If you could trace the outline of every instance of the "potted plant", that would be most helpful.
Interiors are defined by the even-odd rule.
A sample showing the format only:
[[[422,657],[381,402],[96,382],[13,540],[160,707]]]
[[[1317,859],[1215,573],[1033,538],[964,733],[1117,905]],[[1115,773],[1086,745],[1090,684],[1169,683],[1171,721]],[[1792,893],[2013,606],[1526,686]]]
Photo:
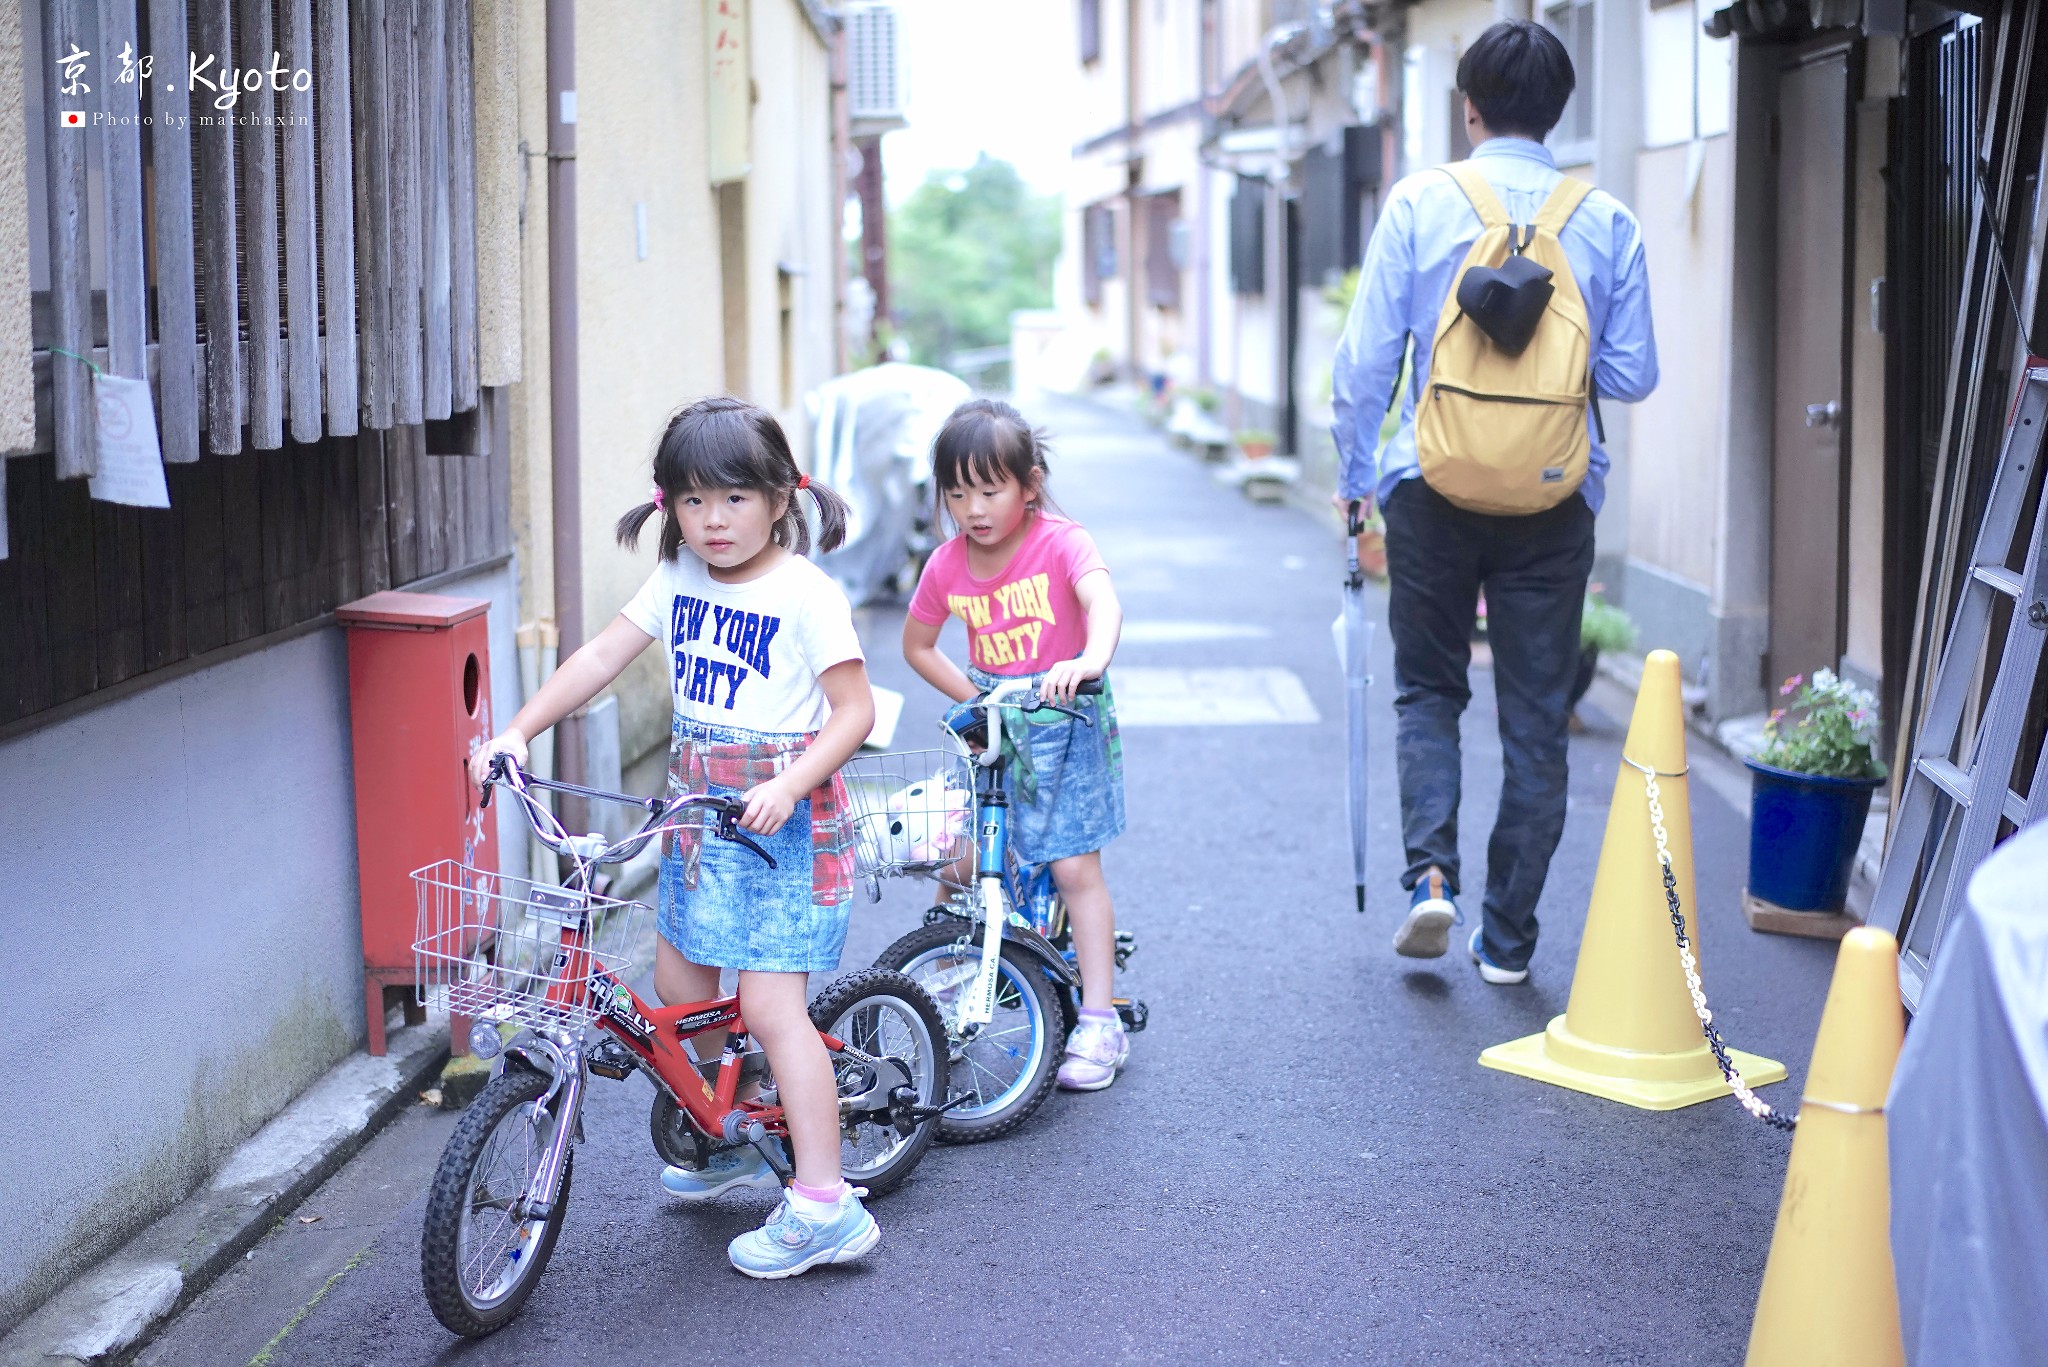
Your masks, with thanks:
[[[1887,772],[1874,753],[1878,723],[1877,703],[1871,693],[1821,668],[1810,677],[1795,675],[1781,686],[1780,697],[1789,701],[1772,713],[1765,727],[1763,748],[1745,761],[1752,773],[1751,843],[1748,892],[1753,899],[1785,910],[1836,913],[1845,906],[1848,883],[1873,794]]]
[[[1604,602],[1600,597],[1601,585],[1593,585],[1587,595],[1582,610],[1580,660],[1567,708],[1575,708],[1589,689],[1596,674],[1599,656],[1604,651],[1622,652],[1632,648],[1636,640],[1636,629],[1631,618],[1620,608]]]
[[[1238,432],[1235,436],[1235,442],[1245,459],[1252,461],[1262,460],[1271,455],[1277,445],[1277,437],[1269,431],[1252,429]]]

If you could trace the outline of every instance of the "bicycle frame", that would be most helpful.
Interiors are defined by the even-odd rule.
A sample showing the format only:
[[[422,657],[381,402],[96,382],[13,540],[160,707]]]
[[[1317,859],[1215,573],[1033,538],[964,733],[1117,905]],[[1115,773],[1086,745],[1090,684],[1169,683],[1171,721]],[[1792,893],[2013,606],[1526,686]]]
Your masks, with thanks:
[[[987,1024],[993,1019],[997,994],[1001,946],[1009,916],[1003,907],[1006,892],[1012,908],[1023,907],[1025,890],[1020,871],[1009,868],[1007,766],[1002,757],[1002,734],[1005,711],[1021,708],[1023,699],[1036,697],[1036,688],[1028,678],[1000,683],[981,700],[988,731],[987,745],[977,757],[975,805],[977,824],[976,884],[983,923],[982,951],[972,990],[965,997],[959,1023],[965,1029]],[[1049,950],[1043,957],[1059,963],[1059,956]]]
[[[640,800],[525,776],[508,766],[501,781],[519,798],[538,839],[575,860],[576,869],[547,920],[559,927],[560,936],[545,1002],[567,1009],[588,1008],[595,1020],[677,1104],[705,1140],[754,1144],[778,1175],[790,1176],[788,1160],[768,1140],[788,1134],[781,1106],[738,1097],[749,1038],[736,994],[671,1006],[651,1006],[590,954],[587,884],[598,865],[620,861],[670,829],[673,816],[687,804],[703,805],[719,812],[718,837],[736,840],[767,859],[766,852],[735,830],[736,805],[724,799]],[[506,1046],[506,1053],[526,1055],[529,1039],[552,1066],[554,1081],[543,1108],[564,1092],[557,1131],[543,1170],[549,1204],[580,1113],[582,1087],[589,1062],[578,1030],[528,1028]],[[571,837],[529,793],[530,786],[644,806],[651,814],[643,829],[614,846],[599,836]],[[893,1109],[897,1087],[910,1084],[909,1076],[891,1060],[874,1057],[821,1030],[819,1036],[833,1056],[859,1061],[874,1073],[868,1097],[878,1092]],[[715,1083],[707,1081],[683,1041],[718,1030],[727,1032]]]

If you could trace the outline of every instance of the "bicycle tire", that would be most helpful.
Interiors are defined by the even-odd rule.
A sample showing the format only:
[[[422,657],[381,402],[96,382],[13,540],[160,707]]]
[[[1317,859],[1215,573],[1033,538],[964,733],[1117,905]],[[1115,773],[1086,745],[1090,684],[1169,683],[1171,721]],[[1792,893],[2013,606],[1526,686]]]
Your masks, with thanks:
[[[544,1273],[563,1224],[571,1189],[573,1151],[565,1155],[556,1201],[532,1242],[522,1270],[506,1290],[487,1305],[480,1304],[464,1290],[461,1246],[462,1214],[470,1194],[477,1165],[483,1160],[489,1140],[516,1109],[545,1095],[552,1080],[547,1075],[525,1068],[510,1068],[486,1086],[468,1108],[447,1142],[430,1186],[422,1232],[421,1263],[423,1291],[436,1318],[447,1330],[467,1338],[484,1338],[514,1319]]]
[[[942,1015],[923,987],[901,974],[870,967],[834,981],[810,1003],[810,1018],[817,1029],[863,1049],[867,1045],[843,1032],[845,1018],[864,1005],[894,1003],[907,1020],[914,1017],[921,1025],[931,1073],[920,1088],[916,1104],[937,1107],[948,1094],[949,1060],[947,1037]],[[917,1165],[934,1139],[937,1126],[926,1120],[872,1168],[842,1163],[846,1181],[880,1195],[898,1186]],[[864,1120],[856,1128],[877,1124]]]
[[[1004,982],[1031,996],[1038,1024],[1035,1055],[1026,1074],[1010,1086],[1011,1097],[1000,1107],[965,1116],[953,1111],[940,1118],[938,1138],[949,1145],[984,1142],[1010,1133],[1031,1117],[1053,1091],[1067,1029],[1064,997],[1030,953],[1007,939],[1000,950],[999,989]],[[876,960],[876,967],[906,973],[919,960],[961,940],[961,922],[952,919],[921,926],[888,946]],[[972,956],[979,960],[979,935],[973,938]],[[949,1053],[961,1049],[948,1033]]]

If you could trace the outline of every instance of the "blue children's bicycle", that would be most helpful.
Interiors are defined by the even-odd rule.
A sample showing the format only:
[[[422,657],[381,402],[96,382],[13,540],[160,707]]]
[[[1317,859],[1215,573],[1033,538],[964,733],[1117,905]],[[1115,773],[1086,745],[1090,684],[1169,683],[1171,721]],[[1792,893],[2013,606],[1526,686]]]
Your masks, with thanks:
[[[1079,711],[1041,702],[1029,681],[1019,679],[955,709],[945,727],[951,748],[855,757],[843,770],[856,818],[858,870],[870,879],[871,896],[879,897],[879,877],[909,874],[934,878],[948,890],[945,900],[927,911],[924,925],[887,947],[875,966],[900,971],[921,984],[938,1005],[948,1031],[954,1104],[940,1120],[939,1138],[954,1143],[988,1140],[1015,1129],[1038,1108],[1053,1087],[1066,1035],[1078,1018],[1080,987],[1066,914],[1048,866],[1019,864],[1007,841],[1009,756],[1003,741],[1004,715],[1055,712],[1093,724]],[[1128,1031],[1140,1031],[1147,1021],[1144,1003],[1119,998],[1116,1005]],[[1136,945],[1129,932],[1116,933],[1115,964],[1122,969]],[[1099,693],[1100,683],[1088,683],[1079,691]]]

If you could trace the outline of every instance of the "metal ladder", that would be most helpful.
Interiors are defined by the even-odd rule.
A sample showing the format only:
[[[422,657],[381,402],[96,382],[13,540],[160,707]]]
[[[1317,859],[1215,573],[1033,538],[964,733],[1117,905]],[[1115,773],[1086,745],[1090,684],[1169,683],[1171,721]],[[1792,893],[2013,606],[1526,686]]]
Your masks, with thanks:
[[[1867,920],[1899,937],[1902,992],[1908,1007],[1916,1007],[1949,921],[1962,903],[1969,877],[1998,840],[2002,821],[2017,828],[2048,816],[2048,744],[2025,791],[2009,788],[2048,634],[2048,492],[2040,498],[2022,568],[2009,568],[2026,499],[2048,435],[2048,368],[2024,371],[2015,413],[2007,429],[1987,502],[1917,736]],[[2003,598],[2012,604],[2009,626],[1984,705],[1973,729],[1965,725],[1972,699],[1979,694],[1994,609]]]

